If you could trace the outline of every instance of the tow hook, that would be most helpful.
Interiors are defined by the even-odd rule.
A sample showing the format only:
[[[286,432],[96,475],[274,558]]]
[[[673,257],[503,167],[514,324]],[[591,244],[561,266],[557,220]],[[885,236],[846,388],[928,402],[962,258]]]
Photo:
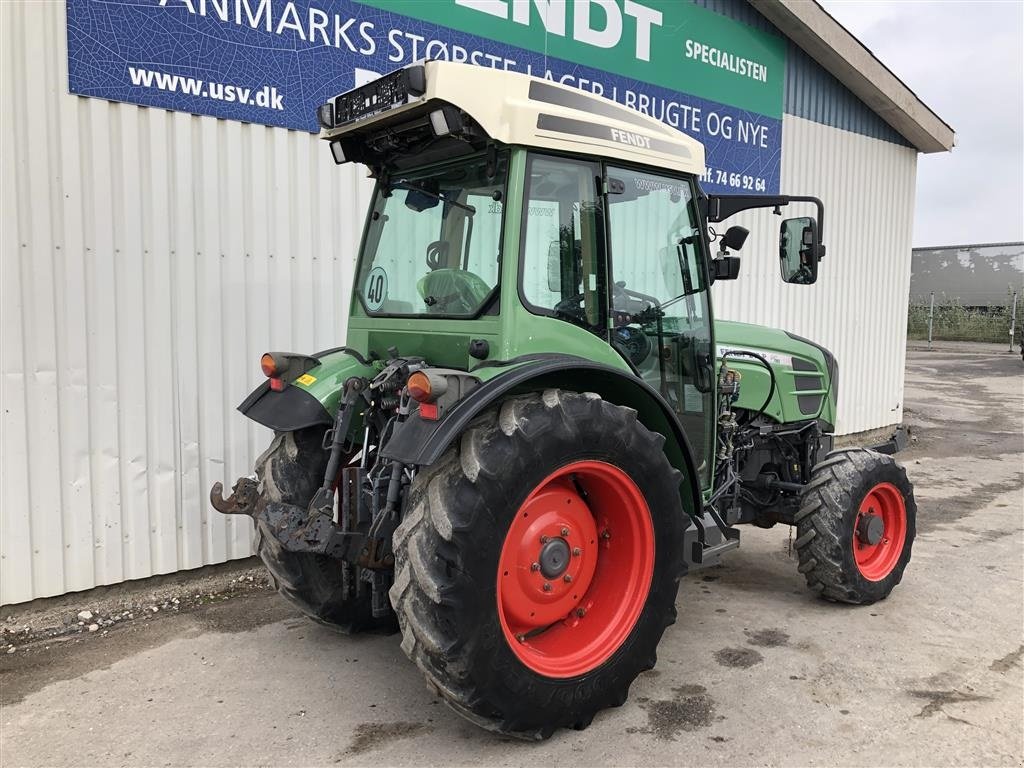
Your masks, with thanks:
[[[258,483],[255,479],[248,477],[241,477],[233,487],[231,496],[226,499],[223,496],[223,484],[219,481],[215,482],[210,491],[210,500],[213,507],[218,511],[224,514],[239,514],[252,516],[259,498]]]
[[[233,487],[233,493],[227,499],[223,498],[223,484],[217,481],[211,489],[210,498],[212,506],[221,513],[246,515],[252,517],[257,526],[263,525],[265,532],[272,536],[285,549],[293,552],[325,555],[355,564],[365,558],[366,536],[358,532],[343,531],[334,521],[332,514],[312,507],[308,510],[295,505],[278,502],[260,503],[259,484],[254,478],[244,477],[238,479]],[[375,563],[366,567],[383,567]]]

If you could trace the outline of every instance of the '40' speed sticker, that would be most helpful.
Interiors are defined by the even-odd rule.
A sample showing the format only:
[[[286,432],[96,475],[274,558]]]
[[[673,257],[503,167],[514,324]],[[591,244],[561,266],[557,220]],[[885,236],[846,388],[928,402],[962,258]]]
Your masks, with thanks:
[[[387,296],[388,284],[386,272],[380,267],[376,267],[370,271],[365,282],[363,294],[367,308],[371,311],[378,311],[383,305]]]

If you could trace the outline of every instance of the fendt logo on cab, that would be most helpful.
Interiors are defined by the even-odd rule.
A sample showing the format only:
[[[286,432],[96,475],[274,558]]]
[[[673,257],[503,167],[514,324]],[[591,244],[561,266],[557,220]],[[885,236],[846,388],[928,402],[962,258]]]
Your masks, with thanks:
[[[535,11],[546,33],[566,37],[568,8],[572,9],[572,39],[583,44],[606,49],[615,48],[621,41],[624,29],[624,15],[635,19],[636,27],[634,51],[637,60],[650,61],[651,28],[662,24],[663,14],[659,11],[631,0],[627,0],[621,5],[615,0],[575,0],[571,3],[560,0],[454,0],[457,5],[506,20],[510,19],[514,22],[528,27],[531,23],[531,10]]]
[[[640,134],[613,128],[610,129],[611,136],[614,141],[632,146],[647,149],[651,149],[651,141],[649,137]]]

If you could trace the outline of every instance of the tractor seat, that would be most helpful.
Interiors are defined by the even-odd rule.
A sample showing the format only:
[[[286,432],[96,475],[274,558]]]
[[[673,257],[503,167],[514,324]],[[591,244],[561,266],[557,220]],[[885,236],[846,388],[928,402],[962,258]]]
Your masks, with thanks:
[[[417,282],[417,291],[427,304],[427,313],[434,314],[468,315],[476,312],[490,293],[491,288],[484,280],[474,273],[461,269],[441,268],[429,272]]]

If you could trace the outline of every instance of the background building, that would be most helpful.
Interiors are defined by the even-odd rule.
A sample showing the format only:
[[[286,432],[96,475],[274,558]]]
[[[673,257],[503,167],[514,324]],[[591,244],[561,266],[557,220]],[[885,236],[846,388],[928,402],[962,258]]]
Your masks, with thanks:
[[[958,302],[962,307],[979,308],[1006,307],[1014,294],[1021,295],[1024,291],[1024,243],[991,243],[942,246],[912,249],[910,295],[912,303],[927,304],[933,292],[937,303]]]
[[[950,150],[954,132],[817,4],[785,0],[577,1],[444,0],[448,5],[399,0],[156,0],[69,0],[65,3],[0,2],[0,91],[2,184],[2,497],[0,501],[0,602],[5,604],[249,556],[251,523],[213,513],[206,498],[211,482],[246,474],[269,436],[233,410],[260,378],[258,357],[266,349],[312,350],[336,345],[344,336],[354,253],[370,188],[356,167],[336,167],[314,134],[313,107],[329,96],[423,56],[458,59],[550,76],[652,112],[707,143],[711,192],[814,194],[825,200],[827,255],[815,287],[783,285],[777,275],[777,220],[767,212],[735,219],[750,229],[740,281],[714,286],[718,316],[785,328],[832,348],[841,364],[839,431],[850,434],[900,422],[916,154]]]

